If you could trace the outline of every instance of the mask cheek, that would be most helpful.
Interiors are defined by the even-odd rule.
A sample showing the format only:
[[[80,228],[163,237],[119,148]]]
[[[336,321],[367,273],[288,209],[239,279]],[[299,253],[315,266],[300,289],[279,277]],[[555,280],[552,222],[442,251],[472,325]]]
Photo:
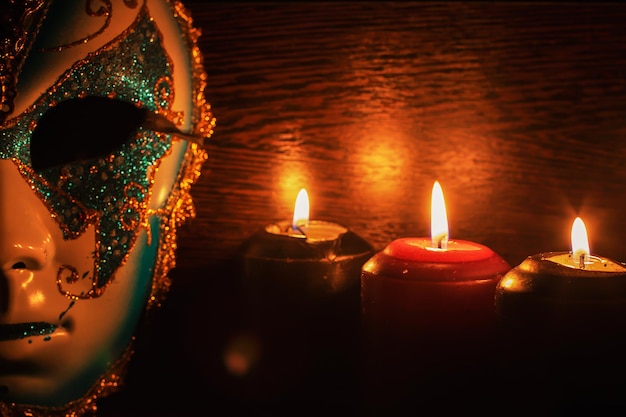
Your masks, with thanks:
[[[2,269],[2,285],[5,292],[0,299],[0,308],[2,323],[16,323],[57,319],[57,314],[39,314],[48,311],[47,307],[57,295],[62,300],[54,282],[56,274],[58,249],[57,245],[63,241],[62,234],[46,207],[22,176],[16,164],[9,160],[0,160],[0,235],[0,265]]]
[[[107,284],[105,290],[99,297],[90,299],[77,299],[67,313],[67,317],[74,325],[71,337],[71,350],[61,353],[71,367],[76,362],[75,374],[81,374],[87,370],[92,373],[87,380],[95,380],[123,355],[141,317],[151,286],[151,275],[145,272],[150,270],[141,264],[146,253],[146,233],[142,229],[137,237],[137,241],[126,260]]]
[[[12,314],[2,315],[2,324],[9,324],[33,322],[46,322],[57,329],[50,334],[38,335],[0,342],[0,360],[15,361],[26,361],[38,371],[30,375],[23,373],[0,375],[0,384],[9,387],[10,393],[18,393],[14,400],[27,402],[52,401],[57,397],[72,397],[81,395],[124,351],[143,309],[137,299],[146,299],[150,286],[150,276],[141,272],[145,267],[141,263],[146,252],[146,234],[143,230],[138,233],[137,244],[99,297],[88,299],[72,299],[60,293],[56,280],[58,271],[71,270],[78,271],[79,281],[70,280],[62,283],[61,287],[68,292],[77,293],[90,285],[94,263],[94,250],[96,243],[96,228],[91,224],[81,236],[75,239],[64,239],[58,227],[41,201],[33,197],[33,209],[39,211],[50,233],[50,238],[47,242],[50,256],[40,268],[24,269],[15,272],[10,287],[15,290],[8,295],[14,307],[9,309]],[[77,379],[86,381],[84,386],[76,383]],[[82,392],[68,392],[78,388]],[[39,392],[47,392],[44,399]],[[64,270],[62,265],[72,265]]]

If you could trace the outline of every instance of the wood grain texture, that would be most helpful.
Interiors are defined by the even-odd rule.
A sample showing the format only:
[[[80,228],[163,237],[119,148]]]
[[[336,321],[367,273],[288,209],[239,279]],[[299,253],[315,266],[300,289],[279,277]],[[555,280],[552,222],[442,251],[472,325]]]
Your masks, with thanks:
[[[451,237],[485,243],[514,265],[535,252],[568,249],[571,224],[576,215],[582,216],[589,230],[592,252],[619,260],[626,260],[621,238],[625,231],[626,140],[626,6],[619,4],[566,3],[562,4],[483,2],[422,3],[418,2],[207,3],[190,1],[185,3],[202,35],[199,41],[208,75],[207,97],[218,121],[214,136],[206,145],[209,158],[193,191],[199,216],[180,230],[179,267],[206,267],[230,257],[240,243],[257,229],[274,220],[290,218],[298,189],[303,186],[310,192],[312,217],[343,223],[381,249],[395,237],[428,235],[430,192],[434,180],[440,180],[447,200]]]
[[[144,339],[120,402],[123,406],[103,415],[135,415],[126,404],[149,408],[152,416],[179,416],[184,406],[190,415],[219,414],[224,406],[234,415],[312,415],[359,414],[359,372],[345,380],[329,372],[307,388],[295,387],[275,403],[250,399],[266,387],[263,382],[248,386],[225,372],[221,357],[235,339],[246,336],[242,318],[250,308],[240,300],[232,272],[238,247],[258,229],[273,221],[291,218],[296,194],[302,186],[310,192],[312,218],[342,223],[380,249],[397,237],[429,235],[430,195],[434,180],[440,181],[447,202],[451,239],[472,240],[489,246],[513,265],[538,252],[569,250],[571,224],[580,215],[587,225],[592,253],[625,262],[626,203],[626,5],[621,3],[455,2],[300,2],[260,3],[184,1],[202,35],[199,40],[208,77],[206,95],[218,121],[214,136],[205,144],[209,156],[199,180],[192,189],[198,216],[180,228],[178,258],[171,294]],[[333,363],[350,364],[359,348],[347,342],[353,335],[346,326],[340,339],[349,353]],[[334,393],[335,404],[325,403],[322,394]]]

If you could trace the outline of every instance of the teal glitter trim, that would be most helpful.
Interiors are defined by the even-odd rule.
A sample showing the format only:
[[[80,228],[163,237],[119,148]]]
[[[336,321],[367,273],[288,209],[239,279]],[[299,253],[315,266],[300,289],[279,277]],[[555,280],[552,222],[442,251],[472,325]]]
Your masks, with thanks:
[[[169,83],[163,81],[171,78],[171,64],[165,52],[158,32],[149,18],[143,15],[126,37],[82,61],[64,75],[30,111],[24,114],[10,127],[0,131],[0,158],[14,160],[25,178],[33,187],[59,224],[66,239],[73,239],[81,235],[91,223],[96,225],[96,246],[93,251],[96,264],[96,286],[101,289],[111,280],[115,272],[124,262],[135,242],[139,229],[147,226],[147,207],[152,183],[148,173],[170,150],[172,138],[167,135],[140,129],[119,148],[110,154],[36,172],[30,168],[30,138],[39,118],[51,107],[60,101],[85,95],[110,96],[139,105],[152,111],[163,110],[173,92]],[[102,123],[116,123],[102,115]],[[85,131],[85,140],[89,141],[89,132]]]
[[[51,334],[56,330],[57,326],[49,323],[41,322],[34,322],[30,323],[6,324],[0,325],[0,341],[16,340],[34,336],[45,336]]]

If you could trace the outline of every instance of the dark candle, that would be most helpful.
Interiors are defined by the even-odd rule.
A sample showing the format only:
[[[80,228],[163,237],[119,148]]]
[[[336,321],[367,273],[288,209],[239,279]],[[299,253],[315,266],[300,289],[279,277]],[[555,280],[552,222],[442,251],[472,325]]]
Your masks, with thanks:
[[[307,191],[301,190],[297,199],[293,219],[279,221],[266,225],[244,242],[241,253],[243,285],[249,311],[252,332],[258,336],[262,354],[252,387],[251,394],[275,401],[315,401],[319,404],[329,401],[337,403],[348,401],[356,404],[356,377],[358,358],[355,352],[358,348],[360,324],[360,271],[363,264],[374,253],[372,245],[345,226],[331,221],[309,220],[309,205]]]
[[[491,362],[495,321],[494,296],[497,283],[510,268],[509,264],[487,247],[477,243],[461,240],[448,240],[447,219],[441,186],[436,182],[433,188],[431,228],[431,238],[404,238],[393,241],[381,252],[372,257],[362,268],[361,282],[362,310],[366,349],[365,367],[368,374],[369,391],[367,398],[382,408],[395,404],[403,408],[418,407],[414,410],[381,410],[386,411],[416,411],[421,405],[441,402],[440,409],[461,404],[442,400],[451,390],[460,389],[458,400],[468,393],[466,401],[471,401],[478,377],[486,375]]]
[[[626,405],[622,398],[625,387],[626,363],[623,356],[626,351],[626,266],[622,263],[590,254],[586,230],[581,218],[576,218],[572,228],[572,252],[547,252],[530,256],[504,276],[498,285],[495,299],[501,345],[501,361],[505,382],[516,396],[523,392],[527,409],[539,406],[550,413],[563,412],[590,405],[596,411]],[[512,400],[504,395],[503,401]]]
[[[264,293],[299,308],[338,296],[350,289],[358,289],[361,265],[373,254],[373,248],[369,243],[346,227],[334,222],[318,220],[309,220],[309,203],[307,191],[302,188],[296,200],[293,219],[280,221],[268,224],[243,243],[242,252],[245,282],[252,287],[253,294]],[[263,296],[259,301],[267,304],[267,299]]]

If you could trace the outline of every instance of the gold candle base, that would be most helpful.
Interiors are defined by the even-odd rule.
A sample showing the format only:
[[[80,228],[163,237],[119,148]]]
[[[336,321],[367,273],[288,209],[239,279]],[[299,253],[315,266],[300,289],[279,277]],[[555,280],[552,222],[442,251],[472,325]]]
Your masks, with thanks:
[[[626,388],[626,290],[626,271],[621,264],[607,260],[614,268],[588,270],[571,266],[562,260],[567,258],[567,252],[551,252],[531,256],[504,276],[497,286],[495,301],[500,349],[501,372],[506,389],[501,399],[509,404],[512,396],[525,397],[520,407],[530,410],[535,406],[550,412],[561,412],[580,407],[606,407],[624,406],[623,393]]]

